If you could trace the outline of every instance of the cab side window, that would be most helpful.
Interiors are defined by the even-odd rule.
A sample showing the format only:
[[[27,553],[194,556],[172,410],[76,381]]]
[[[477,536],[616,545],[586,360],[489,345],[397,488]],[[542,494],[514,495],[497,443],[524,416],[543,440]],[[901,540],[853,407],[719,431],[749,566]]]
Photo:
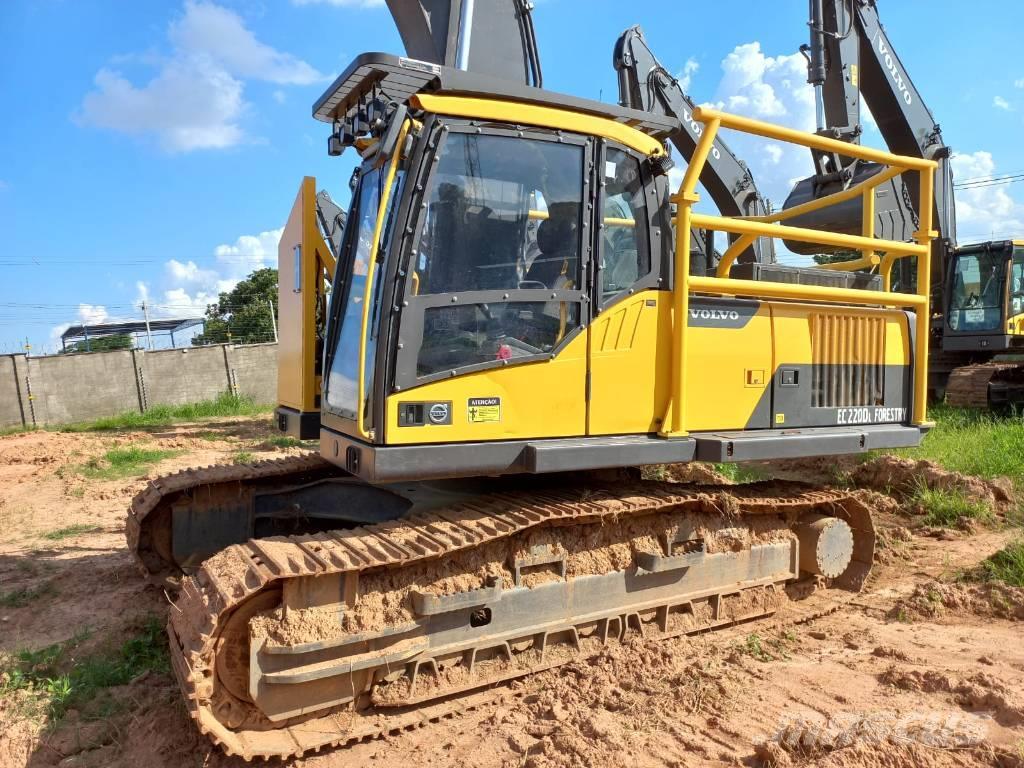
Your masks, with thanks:
[[[626,290],[651,271],[651,251],[649,241],[648,214],[640,163],[638,159],[615,147],[609,147],[605,152],[604,173],[603,219],[601,229],[601,303]]]
[[[1017,315],[1024,314],[1024,249],[1015,249],[1012,263],[1010,292],[1011,298],[1011,315]]]

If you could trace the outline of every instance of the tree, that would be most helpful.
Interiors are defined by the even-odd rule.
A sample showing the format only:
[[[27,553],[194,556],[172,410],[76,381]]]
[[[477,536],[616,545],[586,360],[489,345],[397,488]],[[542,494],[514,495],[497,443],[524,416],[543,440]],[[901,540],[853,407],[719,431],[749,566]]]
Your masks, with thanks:
[[[220,293],[217,303],[208,306],[203,332],[192,339],[192,344],[196,346],[229,342],[243,344],[273,341],[277,310],[278,272],[272,268],[263,268],[255,271],[229,291]],[[275,319],[271,320],[271,302],[274,306]]]
[[[845,262],[857,260],[862,255],[858,252],[846,251],[840,251],[835,253],[825,254],[813,254],[812,259],[819,265]]]
[[[95,352],[122,349],[131,349],[135,346],[133,337],[129,334],[116,334],[85,340],[80,340],[66,346],[61,353],[70,353],[91,351]]]

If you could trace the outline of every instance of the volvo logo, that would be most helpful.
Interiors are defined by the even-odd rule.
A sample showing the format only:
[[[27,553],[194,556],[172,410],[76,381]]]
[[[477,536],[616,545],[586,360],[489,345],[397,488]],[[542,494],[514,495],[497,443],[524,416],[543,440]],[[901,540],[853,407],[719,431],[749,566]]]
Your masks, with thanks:
[[[428,415],[431,422],[435,424],[444,424],[448,422],[449,418],[449,405],[446,403],[435,403],[429,407]]]
[[[713,320],[726,320],[735,321],[739,320],[740,316],[738,312],[734,310],[704,309],[691,309],[690,314],[692,319]]]
[[[894,55],[888,47],[880,32],[877,37],[878,47],[878,52],[882,56],[885,66],[889,71],[897,88],[898,92],[904,101],[909,107],[913,102],[913,98],[910,92],[907,84],[894,59]]]
[[[683,121],[689,128],[694,137],[699,140],[703,134],[704,128],[699,122],[693,119],[691,111],[684,107],[683,112]],[[717,160],[721,160],[721,154],[717,146],[713,145],[711,151],[711,155]]]

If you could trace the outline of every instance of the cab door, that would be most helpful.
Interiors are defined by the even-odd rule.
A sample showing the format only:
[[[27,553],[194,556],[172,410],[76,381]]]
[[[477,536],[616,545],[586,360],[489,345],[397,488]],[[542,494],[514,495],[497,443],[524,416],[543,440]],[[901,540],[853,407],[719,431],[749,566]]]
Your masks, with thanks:
[[[623,147],[609,142],[600,147],[597,167],[599,191],[595,227],[595,265],[592,290],[594,318],[588,332],[589,388],[587,433],[593,435],[657,433],[669,394],[671,375],[671,295],[662,274],[665,249],[662,239],[668,237],[668,229],[651,225],[660,208],[656,186],[641,156]]]

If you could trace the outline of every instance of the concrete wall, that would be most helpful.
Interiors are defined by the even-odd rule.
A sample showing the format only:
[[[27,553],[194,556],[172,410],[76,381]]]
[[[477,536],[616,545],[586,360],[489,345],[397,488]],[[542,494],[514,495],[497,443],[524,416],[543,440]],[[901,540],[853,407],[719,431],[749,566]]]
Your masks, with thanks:
[[[176,405],[213,399],[227,391],[246,396],[260,403],[275,403],[277,344],[263,344],[237,347],[226,345],[157,351],[127,350],[28,358],[24,355],[0,355],[0,429],[12,427],[54,425],[92,420],[129,411],[140,411],[157,404]]]
[[[22,411],[22,403],[17,363],[22,363],[25,355],[5,355],[0,357],[0,429],[12,426],[21,426],[24,422]]]

